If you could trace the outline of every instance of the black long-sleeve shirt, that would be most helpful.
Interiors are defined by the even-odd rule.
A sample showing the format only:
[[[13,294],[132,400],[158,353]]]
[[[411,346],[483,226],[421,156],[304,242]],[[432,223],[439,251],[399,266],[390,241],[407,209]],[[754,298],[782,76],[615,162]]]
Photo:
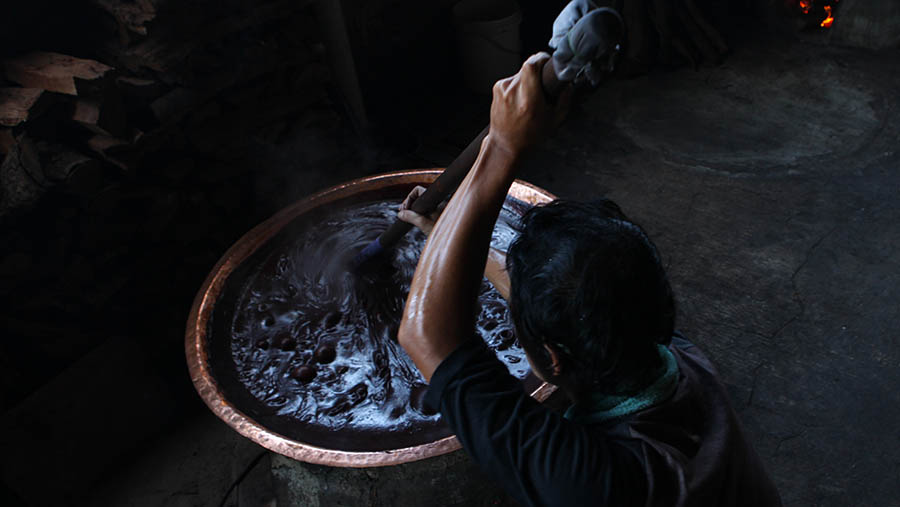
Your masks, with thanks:
[[[480,339],[469,340],[444,360],[434,373],[425,403],[442,414],[472,458],[501,484],[522,506],[539,505],[576,506],[580,505],[711,506],[780,506],[780,497],[758,458],[746,441],[723,386],[710,362],[696,346],[676,336],[670,348],[676,359],[680,372],[676,392],[666,401],[630,415],[590,426],[574,422],[534,401]]]

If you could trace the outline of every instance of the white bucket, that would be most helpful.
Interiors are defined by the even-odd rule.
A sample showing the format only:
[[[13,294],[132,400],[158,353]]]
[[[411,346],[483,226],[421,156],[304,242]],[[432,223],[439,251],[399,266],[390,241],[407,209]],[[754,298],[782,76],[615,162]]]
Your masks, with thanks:
[[[523,17],[515,0],[462,0],[453,6],[453,16],[456,29],[456,41],[465,85],[471,90],[478,93],[490,93],[493,85],[496,81],[514,74],[519,70],[521,63],[521,46],[519,26]]]

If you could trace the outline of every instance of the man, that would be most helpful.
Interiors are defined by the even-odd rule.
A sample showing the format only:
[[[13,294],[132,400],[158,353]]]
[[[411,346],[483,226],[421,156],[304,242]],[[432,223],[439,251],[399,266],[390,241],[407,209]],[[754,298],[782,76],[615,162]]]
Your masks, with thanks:
[[[518,74],[495,84],[489,133],[475,163],[434,226],[415,272],[398,339],[430,385],[425,403],[442,414],[472,458],[496,478],[521,505],[780,506],[777,492],[744,436],[716,372],[701,351],[673,332],[675,310],[670,285],[651,240],[609,200],[588,204],[560,201],[530,210],[523,219],[523,230],[507,254],[508,298],[518,338],[536,375],[560,388],[573,403],[563,415],[534,402],[474,333],[475,306],[483,269],[501,287],[506,275],[497,266],[501,256],[489,250],[491,231],[525,149],[540,139],[558,111],[543,101],[539,72],[549,56],[541,54],[529,57]],[[408,210],[409,196],[400,217],[428,230],[431,221]]]

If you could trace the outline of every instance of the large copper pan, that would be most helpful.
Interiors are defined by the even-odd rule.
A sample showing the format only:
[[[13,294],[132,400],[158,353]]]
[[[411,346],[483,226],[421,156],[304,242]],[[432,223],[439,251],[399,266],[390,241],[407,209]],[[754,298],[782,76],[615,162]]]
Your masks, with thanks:
[[[459,449],[460,445],[455,436],[448,436],[415,446],[369,452],[350,451],[309,444],[276,432],[248,415],[240,403],[223,388],[223,382],[218,381],[210,364],[210,344],[216,340],[228,340],[226,336],[215,336],[211,329],[211,317],[232,273],[256,251],[293,220],[318,207],[375,199],[401,199],[416,185],[427,185],[441,173],[439,168],[387,173],[363,178],[340,184],[310,196],[286,208],[251,230],[229,249],[213,268],[195,298],[187,324],[185,343],[188,366],[192,380],[199,394],[212,411],[236,431],[267,449],[291,458],[309,463],[342,467],[366,467],[395,465],[441,455]],[[509,193],[506,205],[521,214],[530,205],[548,202],[554,199],[553,195],[542,189],[522,181],[515,181]],[[530,394],[542,402],[553,392],[553,385],[536,383],[537,387]]]

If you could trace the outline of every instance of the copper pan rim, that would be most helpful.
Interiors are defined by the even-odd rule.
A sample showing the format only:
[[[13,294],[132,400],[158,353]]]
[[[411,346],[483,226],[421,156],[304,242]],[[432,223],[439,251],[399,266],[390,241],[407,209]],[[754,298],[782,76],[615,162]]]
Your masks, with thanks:
[[[212,269],[194,299],[187,323],[185,338],[186,358],[191,379],[199,395],[214,414],[239,433],[265,448],[293,459],[319,465],[360,468],[396,465],[442,455],[460,449],[461,445],[454,435],[417,446],[368,452],[346,451],[315,446],[286,437],[262,425],[236,407],[226,396],[216,381],[210,368],[208,353],[208,326],[214,306],[230,274],[262,245],[298,216],[317,207],[365,192],[392,186],[432,183],[443,170],[436,168],[389,172],[344,182],[309,196],[282,210],[244,234],[220,259]],[[524,181],[515,180],[508,196],[531,205],[549,202],[556,197],[545,190]],[[544,382],[530,395],[539,401],[545,400],[556,388]]]

